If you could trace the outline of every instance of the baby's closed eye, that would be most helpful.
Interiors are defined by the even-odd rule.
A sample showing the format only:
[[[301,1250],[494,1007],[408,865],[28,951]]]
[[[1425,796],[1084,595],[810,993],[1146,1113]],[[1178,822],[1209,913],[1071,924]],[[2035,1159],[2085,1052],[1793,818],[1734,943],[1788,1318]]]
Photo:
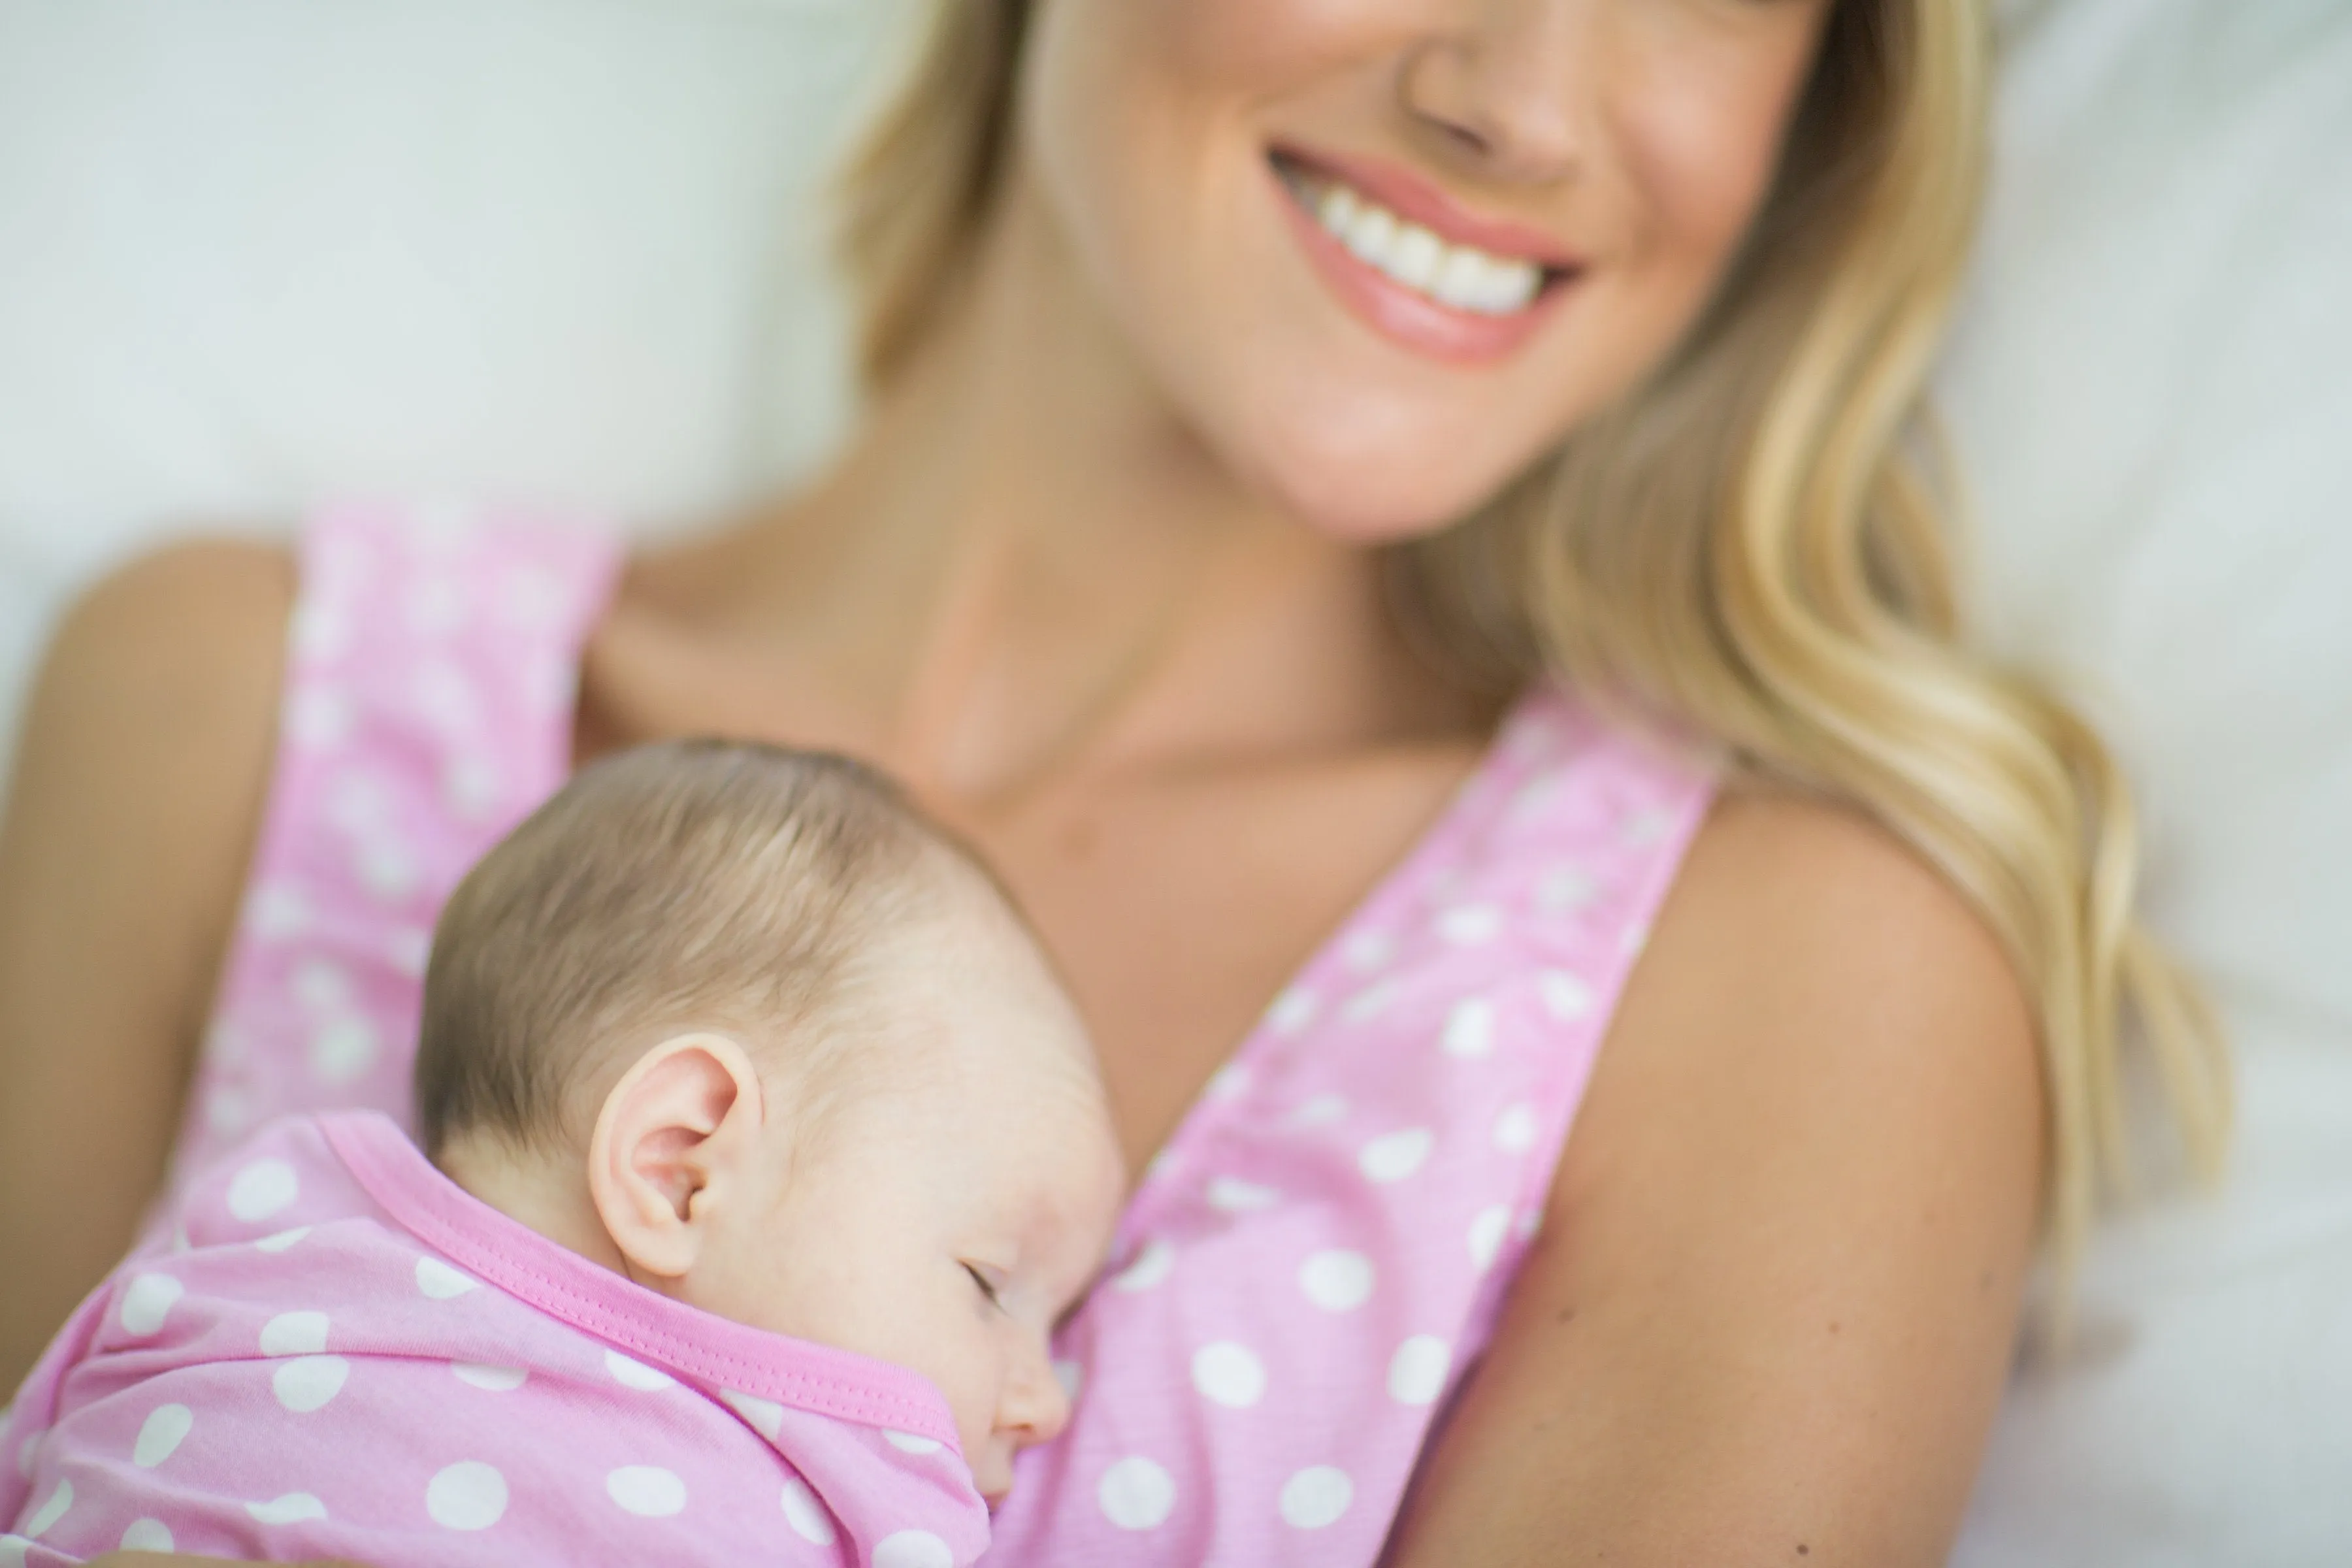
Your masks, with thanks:
[[[966,1261],[962,1266],[978,1289],[990,1303],[1001,1308],[1003,1304],[1000,1286],[990,1278],[987,1270],[982,1266]]]

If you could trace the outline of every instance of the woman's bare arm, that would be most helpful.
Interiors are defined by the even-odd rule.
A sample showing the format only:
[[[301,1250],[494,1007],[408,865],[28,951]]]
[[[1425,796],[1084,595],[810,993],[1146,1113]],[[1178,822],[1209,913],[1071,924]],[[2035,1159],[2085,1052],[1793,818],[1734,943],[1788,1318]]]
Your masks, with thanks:
[[[79,1297],[118,1259],[160,1181],[249,858],[271,755],[292,571],[284,554],[255,545],[210,543],[177,547],[130,565],[92,590],[60,628],[33,694],[0,833],[0,1388],[13,1389]]]
[[[2020,987],[1993,941],[1949,890],[1884,833],[1823,807],[1743,797],[1726,802],[1702,834],[1627,995],[1555,1188],[1544,1230],[1517,1282],[1496,1338],[1427,1463],[1389,1552],[1393,1568],[1534,1565],[1933,1564],[1948,1555],[2002,1384],[2034,1236],[2042,1119],[2033,1032]]]

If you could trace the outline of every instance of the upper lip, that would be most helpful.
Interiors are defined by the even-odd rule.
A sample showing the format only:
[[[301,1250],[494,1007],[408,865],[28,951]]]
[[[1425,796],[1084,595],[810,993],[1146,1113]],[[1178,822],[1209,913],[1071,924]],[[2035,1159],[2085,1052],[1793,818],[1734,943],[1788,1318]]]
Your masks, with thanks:
[[[1482,216],[1465,208],[1439,186],[1400,165],[1354,154],[1305,149],[1294,143],[1277,143],[1273,155],[1313,173],[1336,177],[1409,221],[1425,226],[1447,243],[1473,247],[1502,259],[1525,259],[1562,273],[1581,269],[1585,259],[1550,234],[1528,225]]]

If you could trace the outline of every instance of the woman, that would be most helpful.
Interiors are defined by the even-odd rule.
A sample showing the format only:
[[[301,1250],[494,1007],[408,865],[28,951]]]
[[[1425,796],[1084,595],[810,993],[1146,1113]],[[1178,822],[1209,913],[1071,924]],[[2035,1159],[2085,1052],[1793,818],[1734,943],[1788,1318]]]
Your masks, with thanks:
[[[181,548],[102,584],[62,631],[37,697],[0,856],[0,1256],[14,1280],[0,1376],[14,1373],[131,1237],[199,1065],[188,1134],[202,1152],[268,1101],[400,1102],[401,952],[474,845],[578,759],[646,739],[714,730],[836,747],[878,760],[984,848],[1055,946],[1097,1035],[1139,1190],[1127,1268],[1070,1331],[1088,1392],[1000,1521],[1015,1561],[1300,1561],[1937,1562],[1953,1535],[2001,1379],[2038,1232],[2063,1257],[2089,1217],[2099,1151],[2116,1147],[2118,1011],[2137,1009],[2200,1152],[2216,1143],[2219,1048],[2186,990],[2133,925],[2129,807],[2094,736],[2048,700],[1961,653],[1921,441],[1920,387],[1973,212],[1988,55],[1979,5],[1948,0],[946,0],[913,80],[850,173],[847,251],[864,296],[869,422],[822,482],[728,532],[631,561],[607,595],[598,554],[502,526],[470,542],[354,519],[316,528],[300,558],[226,544]],[[475,580],[522,563],[541,609],[400,690],[456,729],[523,736],[501,760],[416,743],[441,793],[389,802],[320,772]],[[1533,1073],[1492,1137],[1538,1179],[1459,1247],[1416,1250],[1408,1233],[1485,1110],[1439,1058]],[[1284,1250],[1297,1206],[1224,1158],[1217,1135],[1276,1124],[1360,1136],[1314,1215],[1387,1237],[1377,1292],[1359,1254]],[[1443,1319],[1369,1372],[1315,1361],[1402,1295]],[[1291,1382],[1284,1421],[1352,1458],[1262,1475],[1244,1418]],[[1388,1008],[1444,1037],[1369,1071],[1344,1029]],[[1412,1014],[1456,950],[1479,953],[1482,1011]],[[1400,1084],[1434,1107],[1417,1140],[1349,1121]],[[276,879],[360,846],[348,906]],[[375,954],[359,981],[299,957],[330,939]],[[1517,856],[1573,852],[1568,880],[1515,882]],[[302,1019],[309,1079],[257,1068]],[[1568,977],[1533,935],[1554,919],[1586,966]],[[1595,905],[1575,868],[1612,855],[1624,874]],[[1248,1350],[1283,1335],[1312,1378]],[[1243,1324],[1204,1346],[1186,1312]]]

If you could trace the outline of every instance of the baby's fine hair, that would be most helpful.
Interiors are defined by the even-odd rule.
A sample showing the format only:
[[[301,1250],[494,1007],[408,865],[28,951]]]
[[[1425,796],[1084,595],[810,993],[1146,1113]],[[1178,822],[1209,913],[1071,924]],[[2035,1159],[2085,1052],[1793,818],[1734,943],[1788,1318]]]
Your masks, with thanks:
[[[680,1026],[745,1028],[820,1024],[857,975],[857,961],[885,931],[924,910],[949,858],[970,860],[876,770],[845,757],[747,742],[694,740],[647,745],[592,763],[488,854],[460,883],[439,917],[428,965],[414,1087],[422,1143],[436,1159],[455,1134],[486,1131],[530,1147],[562,1135],[570,1089],[636,1031]]]

